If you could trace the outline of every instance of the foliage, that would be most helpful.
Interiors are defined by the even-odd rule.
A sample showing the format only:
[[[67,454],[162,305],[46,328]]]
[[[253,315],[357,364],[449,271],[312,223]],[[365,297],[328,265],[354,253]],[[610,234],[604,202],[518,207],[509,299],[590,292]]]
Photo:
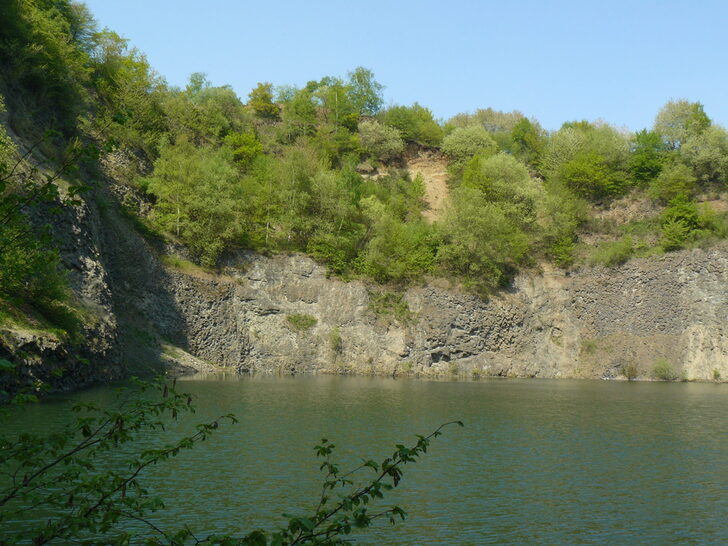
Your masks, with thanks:
[[[380,282],[395,281],[399,282],[415,280],[432,269],[434,264],[437,245],[436,233],[421,219],[411,219],[405,222],[395,216],[375,197],[370,197],[364,202],[365,212],[372,224],[373,235],[368,243],[365,251],[358,260],[356,269]]]
[[[512,129],[510,135],[511,142],[510,149],[515,156],[528,165],[535,168],[539,168],[542,156],[545,150],[546,140],[545,132],[538,123],[530,120],[524,117],[517,122]]]
[[[705,113],[702,104],[698,102],[692,103],[684,99],[674,101],[669,101],[657,114],[654,124],[654,131],[660,135],[669,149],[679,149],[689,137],[699,135],[711,125],[711,120]]]
[[[376,510],[373,505],[402,481],[404,465],[414,463],[426,452],[432,439],[442,434],[443,425],[427,436],[419,436],[412,448],[398,443],[395,453],[380,463],[370,460],[346,473],[331,459],[336,446],[324,438],[314,450],[323,460],[320,468],[325,475],[315,511],[310,515],[288,515],[288,524],[271,534],[258,530],[243,536],[215,535],[199,538],[193,532],[193,521],[175,530],[160,529],[148,517],[165,506],[163,500],[151,495],[140,481],[145,469],[168,460],[206,440],[223,424],[237,422],[231,413],[197,425],[194,432],[166,444],[147,447],[133,455],[130,462],[116,463],[108,456],[125,444],[131,444],[148,431],[162,433],[168,422],[194,410],[191,395],[177,391],[174,383],[136,381],[136,387],[119,389],[117,403],[105,409],[89,403],[72,407],[79,417],[61,430],[43,435],[24,433],[14,437],[0,435],[0,457],[10,478],[0,489],[0,523],[25,519],[29,513],[36,515],[26,527],[0,525],[0,539],[4,544],[90,541],[95,543],[126,544],[138,539],[148,544],[244,544],[255,545],[278,544],[348,544],[344,537],[354,529],[368,527],[382,517],[393,523],[407,515],[399,506]],[[135,536],[123,529],[123,524],[131,519],[146,525],[148,531]],[[34,395],[23,394],[15,397],[16,405],[38,400]],[[357,485],[353,479],[368,468],[374,474]],[[6,360],[0,360],[0,374],[14,366]],[[149,391],[156,395],[148,399]]]
[[[633,254],[635,249],[633,241],[630,236],[623,236],[620,240],[612,242],[604,243],[595,249],[591,257],[591,262],[595,264],[600,264],[609,267],[613,267],[625,263]]]
[[[488,201],[482,193],[472,188],[462,187],[453,191],[451,207],[447,210],[443,225],[444,242],[439,248],[437,258],[445,270],[462,277],[467,285],[482,294],[507,283],[517,266],[523,263],[527,257],[529,246],[527,236],[507,215],[497,204]]]
[[[544,198],[544,190],[541,183],[531,178],[526,167],[511,155],[503,152],[483,159],[480,153],[470,161],[465,169],[462,179],[462,186],[479,190],[487,201],[498,204],[508,216],[510,220],[524,229],[530,229],[536,220],[537,210]]]
[[[655,363],[652,372],[653,377],[660,380],[669,381],[674,381],[678,379],[678,376],[673,367],[671,363],[667,360],[663,358],[658,358]]]
[[[278,106],[273,103],[273,99],[272,84],[265,82],[259,82],[255,88],[249,94],[249,99],[248,106],[252,109],[256,116],[264,119],[275,120],[279,118],[279,111]]]
[[[666,149],[663,141],[659,134],[646,130],[642,130],[633,136],[631,144],[631,152],[628,164],[629,171],[632,178],[638,186],[643,186],[659,175],[663,167],[666,156]]]
[[[665,167],[663,171],[651,182],[648,193],[653,199],[663,202],[667,202],[681,195],[688,197],[694,194],[697,180],[693,174],[692,170],[685,165],[680,163],[676,163]]]
[[[86,157],[94,157],[95,150],[75,144],[69,146],[62,161],[54,169],[42,173],[40,169],[29,165],[27,159],[41,143],[41,139],[21,156],[1,125],[0,127],[0,299],[16,300],[30,305],[54,325],[67,329],[69,333],[76,333],[78,322],[73,311],[66,303],[69,295],[66,274],[61,267],[58,251],[55,247],[49,223],[31,222],[30,215],[33,211],[43,211],[47,214],[61,206],[76,204],[76,196],[87,188],[77,179],[72,177],[77,162]],[[61,195],[58,187],[63,177],[68,177],[65,194]]]
[[[414,142],[422,145],[431,146],[438,146],[442,140],[443,134],[442,128],[434,119],[430,110],[415,102],[411,107],[401,106],[392,106],[381,113],[379,117],[380,121],[386,125],[393,127],[400,131],[403,139],[408,142]]]
[[[370,70],[363,67],[358,67],[349,73],[349,94],[353,103],[358,110],[360,114],[372,116],[377,114],[380,110],[383,104],[382,92],[385,87],[374,79],[374,73]]]
[[[578,153],[575,157],[561,166],[556,176],[563,184],[580,196],[594,200],[598,200],[621,193],[627,183],[621,172],[612,170],[607,163],[604,157],[593,151]]]
[[[623,367],[622,373],[628,381],[634,381],[638,376],[638,371],[637,367],[633,364],[628,364]]]
[[[228,243],[240,240],[244,232],[243,223],[243,189],[237,182],[237,171],[232,163],[230,155],[223,149],[216,150],[209,147],[196,147],[186,140],[181,140],[175,144],[165,143],[160,149],[160,156],[155,162],[152,175],[140,181],[157,199],[153,218],[161,229],[173,234],[187,244],[204,266],[213,267]]]
[[[224,139],[224,144],[231,149],[233,162],[243,172],[247,171],[257,157],[263,153],[263,146],[254,133],[251,132],[247,133],[229,133]]]
[[[454,163],[462,165],[473,156],[477,153],[486,156],[494,154],[497,150],[497,144],[484,128],[480,126],[468,126],[461,128],[457,128],[450,133],[443,139],[441,149]]]
[[[404,150],[404,143],[397,129],[381,124],[375,120],[364,120],[359,123],[358,130],[359,140],[362,148],[368,155],[376,160],[383,161],[388,161],[401,155]]]
[[[343,350],[343,341],[339,327],[335,327],[330,330],[328,337],[329,343],[331,350],[335,355],[339,355]]]
[[[368,308],[377,315],[386,317],[390,316],[401,323],[406,324],[413,320],[413,315],[403,294],[389,291],[377,291],[369,293],[369,299]]]
[[[713,125],[705,129],[698,134],[689,136],[682,145],[680,149],[680,156],[691,169],[702,184],[712,183],[722,185],[728,184],[728,133],[724,128]]]
[[[453,127],[458,127],[479,126],[483,128],[490,134],[499,133],[510,133],[518,125],[521,120],[525,119],[522,113],[518,111],[508,112],[498,111],[490,108],[476,110],[473,114],[459,114],[448,120],[447,125]]]
[[[317,319],[311,315],[305,314],[292,314],[286,316],[286,320],[293,329],[297,331],[302,332],[306,331],[314,327],[317,323]]]
[[[577,230],[587,217],[587,210],[586,203],[567,188],[560,184],[553,182],[546,184],[544,198],[538,209],[538,238],[541,247],[554,261],[558,266],[567,267],[573,262],[577,236]]]
[[[680,194],[671,200],[668,207],[663,212],[661,218],[661,225],[662,229],[661,238],[661,243],[664,250],[675,250],[681,248],[689,240],[695,237],[699,234],[702,227],[701,217],[695,203],[689,200],[684,194]]]
[[[192,410],[191,398],[162,383],[151,384],[138,382],[138,390],[121,390],[119,395],[120,405],[105,410],[92,404],[79,404],[72,409],[78,416],[74,422],[60,431],[42,436],[24,433],[15,438],[0,436],[0,456],[12,479],[4,484],[0,494],[0,523],[14,520],[27,511],[36,510],[44,515],[33,528],[12,530],[3,524],[2,540],[12,543],[30,541],[37,545],[53,541],[72,541],[100,534],[115,543],[122,543],[131,537],[117,528],[123,519],[146,521],[147,515],[163,506],[162,500],[150,496],[139,480],[139,475],[147,467],[169,459],[209,437],[224,422],[235,422],[234,416],[228,415],[198,426],[194,434],[164,446],[147,449],[132,458],[129,464],[117,465],[110,462],[108,455],[122,444],[129,443],[143,432],[162,430],[165,420]],[[140,396],[148,390],[156,390],[160,398],[150,401]]]

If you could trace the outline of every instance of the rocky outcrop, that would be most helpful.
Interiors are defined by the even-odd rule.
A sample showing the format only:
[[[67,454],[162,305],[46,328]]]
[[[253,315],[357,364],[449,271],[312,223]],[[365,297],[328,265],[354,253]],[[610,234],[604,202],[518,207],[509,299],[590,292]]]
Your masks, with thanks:
[[[73,371],[57,382],[64,389],[165,365],[176,370],[295,373],[303,372],[546,377],[551,378],[619,378],[628,373],[648,379],[658,359],[666,360],[679,378],[702,380],[728,377],[728,247],[725,243],[709,250],[691,250],[649,259],[636,259],[616,269],[586,268],[569,274],[555,270],[520,275],[508,290],[485,301],[475,296],[441,288],[434,283],[409,289],[391,310],[372,294],[383,290],[359,281],[347,282],[327,277],[325,268],[300,255],[266,257],[246,254],[230,260],[220,276],[198,271],[184,272],[164,267],[158,259],[161,250],[140,236],[116,204],[103,205],[110,196],[98,197],[82,206],[66,210],[56,226],[64,260],[71,270],[74,290],[93,319],[86,326],[86,341],[77,360],[61,342],[6,334],[0,348],[10,355],[15,345],[27,344],[36,375],[53,376],[52,367],[67,364]]]
[[[509,290],[488,300],[428,285],[410,289],[402,297],[410,312],[400,318],[373,304],[371,293],[381,290],[358,281],[345,282],[327,277],[325,268],[300,255],[267,257],[248,255],[230,261],[222,276],[196,275],[163,269],[133,233],[126,234],[135,240],[125,247],[120,234],[113,235],[112,290],[147,323],[156,326],[160,334],[204,361],[241,372],[312,372],[447,375],[453,374],[543,377],[622,378],[627,367],[634,367],[639,377],[650,377],[657,359],[667,360],[680,378],[704,380],[728,376],[728,291],[728,246],[724,244],[710,250],[691,250],[650,259],[637,259],[615,269],[587,268],[569,274],[556,270],[520,275]],[[312,327],[299,329],[289,320],[297,314],[314,318]]]

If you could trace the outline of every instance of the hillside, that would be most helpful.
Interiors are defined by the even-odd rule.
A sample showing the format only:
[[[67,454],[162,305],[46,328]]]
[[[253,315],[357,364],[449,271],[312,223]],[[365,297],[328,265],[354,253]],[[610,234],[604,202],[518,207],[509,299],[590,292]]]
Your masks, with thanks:
[[[312,371],[577,377],[651,377],[654,363],[669,359],[676,378],[707,379],[726,377],[724,335],[717,317],[724,311],[725,241],[728,236],[728,131],[714,123],[699,102],[671,100],[657,113],[653,126],[632,134],[601,121],[568,121],[551,133],[525,114],[484,108],[440,122],[421,104],[384,106],[383,88],[369,68],[357,67],[345,76],[326,76],[300,87],[261,82],[243,99],[227,86],[213,86],[203,74],[192,74],[184,89],[167,85],[141,54],[111,30],[100,30],[89,12],[70,0],[53,3],[11,2],[0,7],[0,122],[0,357],[6,386],[45,384],[64,389],[167,363],[209,369]]]

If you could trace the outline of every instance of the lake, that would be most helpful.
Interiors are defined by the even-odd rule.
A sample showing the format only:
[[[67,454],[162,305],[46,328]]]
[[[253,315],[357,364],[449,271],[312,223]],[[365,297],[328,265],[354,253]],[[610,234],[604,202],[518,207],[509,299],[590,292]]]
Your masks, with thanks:
[[[728,385],[712,384],[545,380],[436,381],[351,377],[318,376],[314,377],[206,377],[181,380],[179,387],[194,394],[198,412],[172,425],[172,433],[193,429],[192,425],[232,411],[241,422],[221,428],[213,438],[170,462],[150,469],[142,481],[166,500],[167,508],[153,519],[159,526],[176,529],[187,522],[198,536],[214,532],[243,532],[258,528],[272,529],[283,522],[280,513],[308,514],[314,508],[322,480],[313,448],[323,436],[337,444],[336,459],[351,466],[365,457],[380,460],[392,452],[396,443],[414,443],[416,433],[427,434],[446,421],[463,420],[465,428],[448,427],[418,464],[406,466],[402,483],[384,504],[398,503],[410,514],[407,520],[393,527],[384,522],[360,535],[359,541],[370,544],[626,543],[728,543]],[[35,430],[56,425],[68,417],[62,410],[74,400],[109,402],[113,389],[106,387],[54,398],[14,414],[3,430]]]

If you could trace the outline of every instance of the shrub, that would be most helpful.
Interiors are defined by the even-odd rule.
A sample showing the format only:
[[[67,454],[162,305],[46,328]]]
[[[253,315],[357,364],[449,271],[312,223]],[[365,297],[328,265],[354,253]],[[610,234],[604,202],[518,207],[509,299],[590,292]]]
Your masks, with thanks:
[[[696,183],[696,179],[690,168],[682,164],[676,164],[664,169],[651,183],[648,190],[650,197],[656,201],[667,202],[681,195],[689,196],[694,193]]]
[[[365,120],[359,123],[358,130],[359,138],[362,149],[371,157],[380,161],[388,161],[402,154],[404,150],[404,143],[399,132],[396,128],[383,125],[375,120]]]
[[[561,166],[557,173],[557,179],[561,181],[570,189],[580,196],[596,200],[617,195],[622,192],[627,183],[624,172],[611,168],[605,157],[594,151],[580,152],[572,159]]]
[[[435,121],[430,110],[415,103],[411,107],[401,106],[394,106],[383,112],[380,116],[380,120],[386,125],[398,129],[405,141],[418,143],[424,145],[431,146],[435,146],[439,145],[442,139],[442,129],[439,124]]]
[[[589,354],[590,355],[596,352],[598,348],[598,344],[596,340],[592,339],[583,339],[581,346],[581,352],[585,354]]]
[[[391,316],[403,323],[407,323],[411,321],[413,317],[406,300],[404,300],[403,294],[391,292],[384,291],[380,292],[373,292],[369,293],[369,309],[379,316]]]
[[[622,372],[628,381],[632,381],[636,379],[638,375],[637,367],[633,364],[630,364],[623,367]]]
[[[286,319],[290,326],[295,330],[301,332],[309,330],[317,324],[317,319],[311,315],[305,314],[293,314],[291,315],[287,315]]]
[[[701,221],[699,213],[696,204],[688,199],[683,193],[670,200],[670,206],[664,210],[661,219],[661,245],[664,250],[675,250],[683,247],[686,242],[700,233]]]
[[[592,264],[600,264],[609,267],[613,267],[624,263],[634,254],[634,246],[631,236],[626,236],[615,242],[604,243],[595,249],[591,259]]]
[[[663,358],[659,358],[655,363],[653,370],[653,378],[666,381],[674,381],[678,379],[678,376],[671,363]]]
[[[719,370],[717,369],[713,369],[712,375],[714,381],[719,382],[721,379],[721,374]]]
[[[329,344],[331,349],[333,353],[337,355],[341,353],[343,349],[343,340],[339,328],[335,327],[329,331]]]
[[[480,152],[487,156],[491,155],[497,151],[497,144],[484,128],[480,126],[467,126],[469,127],[457,128],[444,138],[442,144],[442,150],[454,163],[462,163],[471,157]]]

